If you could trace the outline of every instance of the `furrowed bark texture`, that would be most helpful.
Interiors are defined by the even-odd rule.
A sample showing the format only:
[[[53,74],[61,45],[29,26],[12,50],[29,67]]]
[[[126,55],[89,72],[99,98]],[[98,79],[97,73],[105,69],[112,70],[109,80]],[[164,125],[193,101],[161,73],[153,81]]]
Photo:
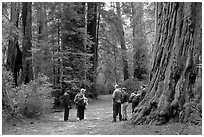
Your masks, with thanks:
[[[202,39],[202,31],[201,33],[202,25],[202,3],[157,3],[157,22],[155,55],[154,62],[151,75],[151,83],[148,87],[145,97],[135,109],[133,119],[133,124],[164,124],[170,120],[174,120],[182,122],[188,122],[190,115],[190,107],[194,99],[195,100],[200,101],[200,98],[196,98],[197,92],[195,89],[195,82],[198,77],[198,70],[196,64],[200,63],[199,57],[201,56]]]
[[[19,47],[18,37],[17,34],[14,33],[10,34],[13,35],[13,39],[10,39],[9,41],[7,55],[7,69],[11,71],[13,73],[15,85],[16,87],[18,84],[18,78],[20,70],[21,68],[22,70],[22,53]],[[14,2],[12,2],[11,5],[11,23],[17,28],[14,28],[14,30],[18,28],[19,16],[20,3]]]
[[[96,86],[96,78],[97,62],[98,55],[97,50],[98,50],[97,39],[97,11],[98,13],[97,9],[97,5],[98,7],[97,3],[93,2],[86,3],[88,4],[88,17],[87,32],[91,37],[91,39],[93,43],[91,46],[91,54],[93,54],[93,57],[90,58],[90,60],[93,65],[93,68],[92,66],[91,70],[93,73],[93,75],[89,78],[91,82],[93,82],[94,83],[91,88],[92,95],[95,97],[97,96],[96,93],[95,84]]]
[[[31,2],[23,2],[22,5],[22,14],[23,32],[23,36],[22,53],[22,61],[23,67],[21,79],[21,83],[29,83],[32,79],[33,81],[33,77],[32,60],[32,53],[31,51],[32,45],[31,41],[32,37],[32,4]]]

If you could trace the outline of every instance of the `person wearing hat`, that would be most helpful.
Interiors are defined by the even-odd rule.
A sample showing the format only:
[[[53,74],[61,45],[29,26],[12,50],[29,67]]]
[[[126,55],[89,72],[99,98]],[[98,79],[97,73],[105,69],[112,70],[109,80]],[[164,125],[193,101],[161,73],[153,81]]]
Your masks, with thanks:
[[[122,121],[121,107],[122,93],[118,85],[115,85],[115,89],[112,95],[113,99],[113,118],[112,122],[116,122],[116,118],[118,114],[119,116],[119,120]]]
[[[67,121],[69,118],[69,109],[71,109],[71,107],[70,94],[69,96],[70,91],[68,90],[66,90],[63,96],[63,100],[64,112],[64,121]]]
[[[127,121],[127,112],[128,102],[129,96],[128,98],[128,93],[126,92],[126,88],[122,88],[122,115],[123,121]]]
[[[83,120],[84,118],[84,113],[87,103],[88,105],[88,100],[85,96],[85,94],[86,90],[82,88],[79,93],[75,96],[74,101],[76,105],[77,111],[77,120]]]

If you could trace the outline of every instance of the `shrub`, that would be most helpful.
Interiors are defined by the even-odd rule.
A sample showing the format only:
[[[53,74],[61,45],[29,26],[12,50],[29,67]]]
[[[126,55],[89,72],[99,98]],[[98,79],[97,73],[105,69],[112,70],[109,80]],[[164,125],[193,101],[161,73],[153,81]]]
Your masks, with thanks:
[[[23,115],[24,116],[31,118],[45,113],[50,112],[51,108],[52,108],[53,100],[51,96],[51,93],[52,89],[49,84],[49,83],[45,82],[48,80],[48,77],[42,74],[40,74],[36,80],[29,83],[27,85],[23,84],[18,88],[18,90],[16,98],[18,101],[18,107],[19,113]]]
[[[15,116],[18,116],[17,110],[15,97],[16,95],[16,88],[14,86],[13,74],[9,71],[6,70],[4,66],[2,69],[2,114],[3,118],[8,119],[9,119]]]
[[[143,82],[141,82],[136,78],[130,78],[132,79],[128,79],[121,84],[122,87],[126,87],[127,88],[127,92],[130,94],[134,91],[138,89],[140,89],[140,87],[142,83]]]

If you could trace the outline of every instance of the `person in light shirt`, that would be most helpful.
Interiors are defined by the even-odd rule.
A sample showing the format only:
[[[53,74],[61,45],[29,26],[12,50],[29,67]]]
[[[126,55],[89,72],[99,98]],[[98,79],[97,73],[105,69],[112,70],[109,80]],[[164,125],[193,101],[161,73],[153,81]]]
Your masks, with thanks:
[[[88,100],[85,96],[85,94],[86,90],[82,88],[79,93],[75,96],[74,101],[76,103],[77,111],[77,120],[81,120],[85,119],[84,114],[84,110],[85,112],[86,105],[88,105]]]
[[[118,85],[115,85],[115,89],[112,95],[113,101],[113,118],[112,122],[116,122],[116,118],[118,114],[119,116],[119,120],[122,121],[121,106],[122,94],[121,90]]]
[[[122,88],[122,113],[123,121],[127,121],[127,112],[128,102],[129,96],[127,92],[126,91],[127,89],[126,88]]]

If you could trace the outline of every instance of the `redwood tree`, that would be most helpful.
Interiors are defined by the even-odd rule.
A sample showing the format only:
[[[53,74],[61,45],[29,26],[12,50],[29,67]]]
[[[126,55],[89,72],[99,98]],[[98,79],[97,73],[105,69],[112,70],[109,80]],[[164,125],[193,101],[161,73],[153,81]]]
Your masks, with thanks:
[[[22,54],[20,49],[19,46],[18,38],[17,33],[13,33],[14,32],[16,32],[13,30],[17,30],[19,22],[19,17],[20,3],[15,2],[11,2],[11,17],[10,22],[11,22],[13,26],[12,31],[12,39],[9,40],[7,55],[7,69],[11,71],[13,73],[14,77],[15,85],[17,86],[18,83],[17,78],[18,78],[20,69],[22,69]]]
[[[49,75],[49,71],[46,70],[49,70],[50,66],[48,63],[50,62],[49,57],[49,49],[46,42],[49,40],[47,39],[48,33],[47,20],[46,9],[47,7],[46,3],[42,2],[40,3],[34,3],[37,10],[37,32],[38,32],[37,36],[37,40],[39,44],[33,47],[40,49],[43,49],[35,53],[34,58],[36,59],[34,60],[33,61],[33,66],[34,72],[33,70],[34,75],[34,79],[35,79],[39,76],[38,75],[40,72],[45,74],[48,75]]]
[[[87,32],[90,36],[93,43],[91,46],[91,54],[93,54],[93,55],[90,59],[93,65],[92,69],[91,70],[93,71],[93,75],[89,78],[91,82],[95,83],[92,86],[92,93],[95,93],[94,97],[95,96],[96,96],[95,86],[97,65],[98,51],[97,52],[98,47],[97,38],[97,12],[98,12],[97,10],[98,4],[94,2],[90,2],[86,4],[88,5],[88,10],[87,21],[88,21],[87,26]]]
[[[195,3],[191,2],[187,3],[157,3],[157,9],[156,22],[157,28],[156,32],[155,53],[154,61],[150,79],[151,79],[151,84],[148,86],[147,91],[145,96],[138,106],[135,109],[133,116],[133,122],[136,124],[148,123],[153,124],[164,124],[170,120],[174,120],[182,122],[188,122],[191,120],[190,118],[194,112],[198,111],[197,109],[193,110],[193,108],[199,108],[198,105],[201,104],[201,91],[198,87],[197,82],[199,79],[197,64],[201,63],[200,56],[201,58],[202,36],[202,3]]]
[[[22,2],[22,15],[23,31],[23,35],[22,52],[22,61],[23,67],[21,79],[21,83],[26,83],[30,82],[33,78],[33,77],[32,54],[31,50],[32,46],[31,40],[32,38],[32,3],[30,2]]]
[[[123,49],[122,53],[123,67],[124,76],[124,80],[127,80],[129,77],[128,68],[127,53],[126,55],[127,50],[126,52],[127,49],[125,43],[125,38],[123,26],[122,22],[121,7],[119,2],[116,2],[116,7],[117,17],[116,28],[119,35],[120,42],[121,46],[122,51]]]

